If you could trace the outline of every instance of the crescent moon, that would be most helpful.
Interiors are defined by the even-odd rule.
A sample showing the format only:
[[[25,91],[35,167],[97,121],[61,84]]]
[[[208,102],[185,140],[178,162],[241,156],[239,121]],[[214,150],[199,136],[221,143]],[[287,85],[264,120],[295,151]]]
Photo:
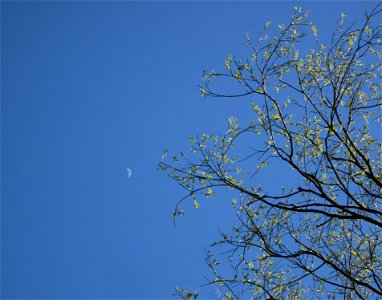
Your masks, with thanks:
[[[127,167],[126,169],[128,174],[127,175],[128,179],[129,178],[132,176],[132,172],[130,168]]]

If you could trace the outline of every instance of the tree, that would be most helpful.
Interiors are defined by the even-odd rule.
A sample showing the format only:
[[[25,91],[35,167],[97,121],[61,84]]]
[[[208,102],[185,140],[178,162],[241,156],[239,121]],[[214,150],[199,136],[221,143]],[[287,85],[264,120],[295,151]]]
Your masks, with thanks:
[[[247,34],[247,40],[251,55],[246,61],[229,56],[225,62],[225,72],[203,72],[204,85],[199,88],[204,97],[252,98],[253,121],[242,127],[235,118],[230,118],[227,131],[224,135],[204,134],[191,139],[191,154],[180,153],[170,162],[162,161],[158,166],[187,191],[187,195],[179,201],[174,212],[174,218],[185,213],[181,205],[189,198],[198,209],[200,198],[217,197],[219,190],[226,189],[238,195],[233,201],[239,222],[229,233],[221,233],[221,240],[215,242],[207,252],[206,261],[213,274],[210,284],[217,285],[225,294],[225,299],[338,299],[382,299],[382,160],[382,146],[380,142],[381,108],[381,24],[377,23],[381,13],[381,3],[370,12],[365,14],[363,23],[347,25],[346,15],[342,14],[325,46],[320,41],[316,25],[309,21],[308,13],[296,7],[290,23],[273,28],[269,21],[255,43]],[[285,186],[269,188],[270,184],[263,184],[261,175],[272,165],[277,165],[281,172],[286,172]],[[214,81],[227,79],[235,83],[241,90],[232,94],[216,92],[212,86]],[[178,290],[177,294],[186,300],[198,297],[191,292]],[[274,38],[269,38],[267,33],[272,30],[277,32]],[[212,250],[221,247],[219,255]],[[313,48],[305,51],[303,45]]]

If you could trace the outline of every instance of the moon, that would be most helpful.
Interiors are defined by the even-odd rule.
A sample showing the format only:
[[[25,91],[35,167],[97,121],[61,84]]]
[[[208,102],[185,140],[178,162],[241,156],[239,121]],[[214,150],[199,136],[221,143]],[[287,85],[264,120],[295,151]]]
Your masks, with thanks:
[[[132,170],[128,167],[126,167],[127,175],[127,176],[129,179],[132,175]]]

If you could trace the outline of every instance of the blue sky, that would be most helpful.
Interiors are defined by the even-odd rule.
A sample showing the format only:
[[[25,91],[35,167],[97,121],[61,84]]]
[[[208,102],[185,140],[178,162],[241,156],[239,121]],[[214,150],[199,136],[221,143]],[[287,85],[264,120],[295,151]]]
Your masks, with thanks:
[[[335,2],[248,2],[78,2],[2,1],[1,6],[1,239],[1,298],[118,298],[129,299],[170,298],[175,286],[197,288],[210,273],[205,265],[203,248],[218,238],[217,225],[227,229],[234,219],[229,199],[221,198],[201,203],[201,209],[189,213],[173,227],[171,213],[183,192],[161,172],[155,170],[165,147],[174,152],[188,149],[187,136],[203,132],[223,133],[228,117],[250,118],[248,102],[202,99],[197,89],[203,69],[223,69],[223,62],[229,54],[246,55],[245,31],[255,35],[268,19],[278,23],[287,22],[295,5],[312,10],[311,17],[318,25],[319,32],[328,32],[341,12],[345,12],[351,19],[359,18],[374,5],[367,1]],[[126,170],[127,166],[133,173],[129,179]],[[208,291],[214,287],[204,289],[204,297],[208,297]]]

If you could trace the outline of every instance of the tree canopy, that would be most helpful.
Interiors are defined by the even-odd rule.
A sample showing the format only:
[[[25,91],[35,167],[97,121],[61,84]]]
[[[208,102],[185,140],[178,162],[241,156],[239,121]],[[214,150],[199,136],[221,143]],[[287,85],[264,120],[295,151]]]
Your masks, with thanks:
[[[235,98],[250,98],[253,120],[248,124],[241,124],[233,117],[229,119],[228,126],[223,135],[203,133],[199,136],[190,138],[191,151],[174,156],[172,161],[163,160],[158,166],[187,191],[186,196],[179,201],[174,212],[174,218],[184,214],[182,203],[191,200],[197,209],[204,198],[217,197],[226,190],[237,194],[232,201],[237,213],[238,223],[228,232],[221,232],[221,240],[214,242],[208,251],[206,260],[212,275],[209,283],[217,286],[226,299],[338,299],[382,299],[382,160],[382,147],[380,139],[381,113],[381,26],[378,22],[381,15],[381,3],[364,15],[362,22],[349,23],[343,13],[335,25],[327,42],[321,42],[319,29],[309,18],[309,13],[296,6],[289,23],[274,25],[268,21],[258,39],[253,40],[248,33],[247,38],[250,56],[243,59],[230,55],[225,62],[223,71],[210,71],[203,74],[204,84],[198,88],[204,97]],[[262,178],[270,165],[277,166],[286,174],[285,185],[270,188],[263,181],[273,181],[268,174]],[[214,84],[218,79],[232,85],[232,93],[217,91]],[[177,294],[186,299],[194,299],[198,295],[187,290],[177,290]]]

